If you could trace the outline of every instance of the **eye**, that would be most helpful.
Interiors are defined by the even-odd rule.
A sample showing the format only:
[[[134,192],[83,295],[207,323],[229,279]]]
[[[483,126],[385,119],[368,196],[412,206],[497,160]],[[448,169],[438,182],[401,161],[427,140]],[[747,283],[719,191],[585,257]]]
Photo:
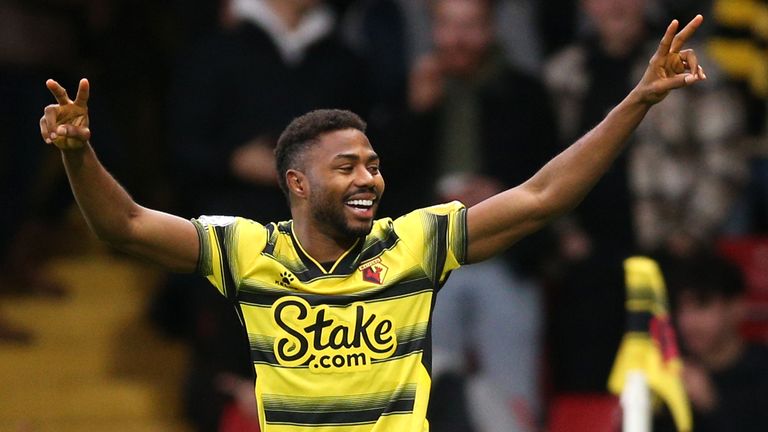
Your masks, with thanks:
[[[373,175],[375,175],[379,174],[379,169],[380,171],[379,165],[372,165],[368,167],[369,172]]]
[[[353,166],[351,165],[343,165],[336,168],[343,173],[351,173],[353,170]]]

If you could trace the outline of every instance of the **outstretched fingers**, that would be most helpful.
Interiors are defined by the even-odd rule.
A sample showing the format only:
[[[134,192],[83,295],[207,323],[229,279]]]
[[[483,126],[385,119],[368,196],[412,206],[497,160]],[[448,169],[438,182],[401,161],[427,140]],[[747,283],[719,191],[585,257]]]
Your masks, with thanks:
[[[78,89],[76,97],[74,103],[82,107],[86,107],[89,97],[90,90],[89,83],[87,79],[84,78],[80,80]]]
[[[667,55],[670,51],[671,45],[680,22],[673,20],[667,28],[665,33],[660,42],[655,56],[662,58]]]
[[[676,53],[680,51],[684,45],[696,31],[703,21],[703,15],[697,15],[677,34],[672,41],[670,48],[670,52]]]
[[[46,80],[46,85],[55,98],[59,105],[65,105],[71,102],[66,91],[59,83],[52,79]]]

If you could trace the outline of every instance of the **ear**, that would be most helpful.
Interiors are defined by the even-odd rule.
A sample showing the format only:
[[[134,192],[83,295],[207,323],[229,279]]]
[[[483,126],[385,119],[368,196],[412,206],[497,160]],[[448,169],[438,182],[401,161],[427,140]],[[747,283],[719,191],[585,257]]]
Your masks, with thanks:
[[[309,191],[309,183],[306,176],[303,172],[294,169],[290,169],[286,171],[286,183],[289,191],[294,195],[301,198],[307,198]]]

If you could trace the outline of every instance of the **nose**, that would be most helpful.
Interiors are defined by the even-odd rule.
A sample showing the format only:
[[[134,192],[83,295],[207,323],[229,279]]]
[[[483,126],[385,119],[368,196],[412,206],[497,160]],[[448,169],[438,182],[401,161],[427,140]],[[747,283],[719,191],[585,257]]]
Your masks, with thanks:
[[[354,182],[355,186],[362,188],[371,188],[374,184],[374,175],[369,171],[367,167],[361,165],[356,171]]]

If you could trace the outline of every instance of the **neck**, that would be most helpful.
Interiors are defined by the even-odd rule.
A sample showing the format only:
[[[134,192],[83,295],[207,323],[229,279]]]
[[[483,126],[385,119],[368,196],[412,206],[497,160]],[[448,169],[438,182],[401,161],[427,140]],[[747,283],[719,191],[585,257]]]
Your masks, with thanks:
[[[294,1],[290,0],[269,0],[266,2],[287,28],[294,30],[298,27],[303,17],[308,10],[308,9],[296,5]]]
[[[346,252],[357,240],[356,238],[342,237],[336,237],[328,234],[309,221],[309,218],[293,218],[293,232],[303,248],[313,259],[320,263],[334,262]]]

